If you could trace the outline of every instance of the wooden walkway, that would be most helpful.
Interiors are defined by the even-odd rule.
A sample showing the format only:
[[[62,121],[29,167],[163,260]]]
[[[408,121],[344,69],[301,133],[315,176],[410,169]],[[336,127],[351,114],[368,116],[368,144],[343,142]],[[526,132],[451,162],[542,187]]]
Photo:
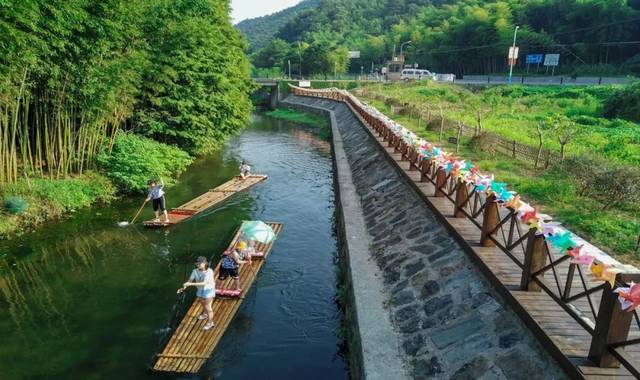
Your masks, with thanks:
[[[595,365],[588,358],[592,335],[580,325],[545,291],[536,292],[520,290],[522,269],[498,247],[484,247],[480,245],[480,229],[468,218],[454,218],[454,204],[445,197],[435,197],[435,186],[428,181],[422,182],[420,172],[414,168],[410,170],[409,161],[403,159],[401,153],[396,153],[392,147],[352,109],[353,113],[360,121],[418,192],[443,223],[470,254],[514,308],[527,325],[571,377],[593,380],[616,379],[632,379],[637,378],[623,367],[617,368],[602,368]],[[591,305],[586,297],[571,302],[571,306],[580,311],[586,325],[595,326],[595,318],[600,302],[601,292],[594,292],[591,296]],[[636,367],[640,367],[640,346],[625,346],[626,359]],[[569,265],[568,260],[556,266],[562,288],[566,282]],[[601,285],[602,281],[595,280],[589,271],[582,271],[588,289]],[[578,291],[584,288],[579,275],[572,277],[572,288]],[[524,247],[512,251],[521,264],[524,260]],[[629,334],[629,339],[640,339],[640,330],[632,328]],[[544,279],[555,288],[555,282],[552,275],[548,273]],[[505,237],[495,237],[505,243]],[[475,219],[479,224],[482,220]]]
[[[172,209],[168,213],[170,222],[156,221],[150,220],[143,223],[145,227],[154,228],[159,228],[168,227],[180,223],[217,204],[223,201],[237,193],[246,190],[267,179],[266,175],[250,175],[243,181],[238,175],[231,180],[219,186],[176,208]]]
[[[207,331],[203,330],[206,320],[200,320],[196,318],[204,312],[199,300],[194,301],[162,351],[156,355],[155,362],[152,367],[152,371],[174,373],[197,373],[212,354],[221,338],[238,310],[246,294],[251,287],[270,252],[274,243],[266,244],[256,244],[256,252],[264,252],[264,258],[253,258],[252,265],[242,264],[239,273],[242,292],[240,298],[230,298],[216,297],[212,304],[215,327]],[[282,229],[282,223],[269,223],[278,237]],[[230,289],[232,280],[229,278],[221,283],[221,288]],[[240,235],[239,229],[230,244],[229,249],[234,247]],[[215,267],[215,275],[217,280],[220,263]]]

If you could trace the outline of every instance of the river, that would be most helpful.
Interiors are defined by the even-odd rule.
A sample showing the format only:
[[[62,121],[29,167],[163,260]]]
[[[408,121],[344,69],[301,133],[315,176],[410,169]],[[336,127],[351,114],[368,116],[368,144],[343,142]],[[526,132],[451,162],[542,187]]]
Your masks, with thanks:
[[[178,185],[167,192],[168,207],[176,206],[230,179],[236,172],[240,159],[247,159],[256,173],[269,174],[269,179],[184,223],[167,230],[146,230],[140,226],[118,227],[115,222],[130,219],[143,198],[124,199],[105,205],[77,211],[67,220],[47,223],[34,232],[0,243],[0,379],[141,379],[170,378],[151,374],[147,369],[162,337],[166,332],[176,298],[175,292],[192,268],[193,259],[199,255],[218,257],[242,220],[257,219],[284,223],[284,229],[265,265],[207,366],[197,378],[217,379],[348,378],[347,367],[341,354],[339,334],[341,315],[336,304],[336,239],[334,235],[334,197],[330,145],[316,130],[254,113],[250,126],[240,135],[233,138],[217,153],[197,160],[181,177]],[[149,208],[142,213],[143,219],[153,215]]]

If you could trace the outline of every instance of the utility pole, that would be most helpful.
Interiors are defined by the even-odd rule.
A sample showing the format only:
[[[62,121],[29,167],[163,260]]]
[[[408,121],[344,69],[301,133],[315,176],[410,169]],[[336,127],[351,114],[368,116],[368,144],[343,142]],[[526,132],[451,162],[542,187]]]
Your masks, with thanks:
[[[508,79],[509,84],[512,84],[512,80],[513,68],[515,64],[517,58],[516,49],[516,43],[517,33],[519,29],[519,26],[516,26],[514,31],[514,35],[512,47],[511,52],[512,50],[513,57],[509,57],[510,62],[509,81]]]
[[[301,45],[300,41],[298,41],[298,45],[299,61],[299,79],[302,79],[302,62],[301,49]]]

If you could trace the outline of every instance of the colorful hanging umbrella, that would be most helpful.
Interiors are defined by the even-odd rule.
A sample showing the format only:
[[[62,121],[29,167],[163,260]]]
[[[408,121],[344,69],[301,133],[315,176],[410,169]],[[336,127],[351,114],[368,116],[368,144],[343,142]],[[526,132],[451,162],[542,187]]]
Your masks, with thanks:
[[[275,233],[271,227],[265,223],[261,221],[245,221],[241,227],[241,231],[244,236],[248,239],[256,241],[265,244],[271,243],[275,238]]]

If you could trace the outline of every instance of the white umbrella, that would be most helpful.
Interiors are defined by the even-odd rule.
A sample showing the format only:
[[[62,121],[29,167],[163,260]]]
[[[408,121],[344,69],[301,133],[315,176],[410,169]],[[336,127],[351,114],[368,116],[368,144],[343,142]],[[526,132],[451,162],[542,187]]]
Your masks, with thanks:
[[[241,227],[241,231],[244,236],[248,239],[256,241],[265,244],[271,243],[276,237],[275,233],[271,227],[265,223],[261,221],[245,221]]]

